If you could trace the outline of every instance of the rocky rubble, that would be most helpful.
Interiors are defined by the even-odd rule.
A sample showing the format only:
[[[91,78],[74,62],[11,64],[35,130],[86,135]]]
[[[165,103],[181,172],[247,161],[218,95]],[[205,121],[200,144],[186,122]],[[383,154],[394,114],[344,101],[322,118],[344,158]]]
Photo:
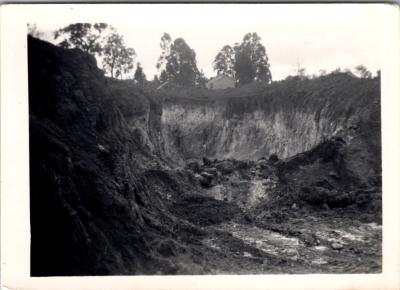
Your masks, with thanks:
[[[301,207],[312,207],[316,210],[324,211],[332,209],[354,208],[375,215],[375,221],[380,221],[381,211],[381,189],[373,182],[369,185],[364,184],[348,164],[353,161],[346,153],[349,147],[342,137],[331,138],[309,150],[286,159],[280,160],[276,155],[272,155],[268,158],[263,157],[256,161],[243,161],[231,159],[223,160],[212,160],[207,159],[201,164],[197,162],[191,162],[187,167],[195,176],[198,184],[203,187],[208,195],[217,199],[235,203],[246,212],[254,209],[258,212],[284,206],[289,207],[293,210],[297,210]]]

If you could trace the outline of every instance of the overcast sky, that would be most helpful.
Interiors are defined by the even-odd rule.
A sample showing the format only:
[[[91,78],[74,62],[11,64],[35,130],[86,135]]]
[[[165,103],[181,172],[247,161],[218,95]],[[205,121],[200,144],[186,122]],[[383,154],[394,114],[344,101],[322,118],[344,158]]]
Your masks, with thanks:
[[[382,24],[384,4],[229,4],[146,4],[116,5],[106,9],[91,9],[90,17],[83,12],[80,17],[53,17],[36,23],[39,30],[46,32],[45,39],[50,40],[50,32],[74,22],[78,19],[82,22],[106,22],[116,28],[118,32],[124,36],[126,45],[135,49],[137,53],[136,61],[141,63],[148,78],[152,79],[157,72],[155,65],[161,52],[159,44],[163,33],[168,32],[173,39],[181,37],[195,50],[199,69],[203,69],[206,76],[211,77],[215,75],[212,66],[213,59],[220,49],[227,44],[232,45],[236,42],[240,42],[247,32],[256,32],[261,38],[268,55],[273,79],[278,80],[294,73],[299,65],[305,68],[308,74],[316,73],[322,69],[330,71],[338,67],[345,68],[353,68],[359,64],[363,64],[374,73],[380,68],[380,56],[383,48],[380,39]]]

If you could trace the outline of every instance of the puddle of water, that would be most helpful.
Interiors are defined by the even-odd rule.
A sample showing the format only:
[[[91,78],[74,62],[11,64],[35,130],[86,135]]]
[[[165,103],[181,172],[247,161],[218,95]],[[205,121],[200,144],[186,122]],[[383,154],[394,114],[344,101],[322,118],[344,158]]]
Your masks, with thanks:
[[[323,265],[328,263],[328,261],[326,261],[326,260],[322,258],[317,258],[319,259],[316,259],[310,262],[313,264],[318,265]]]
[[[281,244],[282,243],[287,246],[294,247],[295,247],[299,246],[300,243],[298,239],[296,238],[290,238],[275,232],[270,232],[270,237]]]
[[[256,248],[269,254],[286,256],[290,258],[299,256],[298,249],[300,243],[297,238],[292,238],[284,236],[278,233],[273,232],[268,230],[262,229],[255,227],[246,227],[242,225],[236,224],[227,224],[223,227],[232,233],[233,236],[240,239],[246,243]]]
[[[341,239],[345,239],[353,241],[357,241],[362,242],[364,240],[364,236],[359,234],[356,234],[348,232],[341,230],[336,230],[336,232],[340,235]]]
[[[314,249],[318,251],[324,251],[328,250],[328,247],[324,246],[315,246]]]

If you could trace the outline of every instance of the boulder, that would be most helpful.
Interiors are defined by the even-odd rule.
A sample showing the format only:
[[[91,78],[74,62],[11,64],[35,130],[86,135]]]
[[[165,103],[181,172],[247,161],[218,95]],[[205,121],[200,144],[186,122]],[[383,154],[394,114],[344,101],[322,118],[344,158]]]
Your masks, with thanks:
[[[193,171],[195,173],[200,173],[201,169],[201,167],[199,163],[195,161],[193,162],[191,162],[186,165],[185,168],[186,169]]]
[[[233,172],[234,170],[234,166],[232,162],[227,160],[221,162],[216,165],[216,169],[222,173],[227,174],[229,174]]]
[[[212,162],[209,158],[205,157],[203,157],[203,164],[204,166],[208,166],[212,164]]]
[[[275,154],[271,154],[268,160],[270,163],[277,163],[275,162],[279,161],[279,159],[277,155]]]
[[[349,194],[346,192],[331,191],[327,199],[327,204],[332,208],[342,208],[348,206],[352,203],[352,200]]]
[[[259,160],[257,163],[257,167],[260,169],[265,169],[269,167],[268,162],[267,160],[263,159]]]
[[[344,247],[343,246],[342,244],[338,242],[335,242],[331,244],[332,249],[339,250],[340,250]]]
[[[302,187],[300,191],[300,198],[309,204],[319,206],[325,203],[326,203],[327,196],[329,195],[329,190],[321,187]]]
[[[252,166],[252,162],[250,161],[246,161],[238,160],[236,163],[236,167],[239,169],[248,169]]]
[[[300,198],[304,201],[310,204],[315,206],[319,206],[324,209],[333,208],[342,208],[351,205],[353,201],[349,193],[335,190],[331,190],[324,187],[316,186],[310,187],[302,187],[300,191]]]
[[[216,168],[214,167],[210,167],[212,168],[206,168],[202,171],[208,173],[214,176],[215,177],[219,176],[218,175],[218,172]]]
[[[275,173],[274,169],[269,166],[265,166],[264,168],[260,169],[260,173],[259,174],[261,177],[266,179],[275,175]]]
[[[206,172],[202,172],[199,176],[199,181],[202,186],[207,188],[213,186],[214,184],[214,176],[211,174]]]

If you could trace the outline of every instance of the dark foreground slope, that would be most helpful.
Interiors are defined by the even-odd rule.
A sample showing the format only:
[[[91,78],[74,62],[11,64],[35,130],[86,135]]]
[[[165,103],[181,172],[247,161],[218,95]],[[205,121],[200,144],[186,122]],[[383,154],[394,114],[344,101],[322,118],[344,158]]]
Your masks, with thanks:
[[[180,251],[186,251],[186,244],[196,237],[196,230],[188,223],[176,220],[167,210],[158,193],[148,189],[147,171],[160,166],[161,161],[153,152],[158,148],[149,149],[143,146],[143,142],[125,119],[121,107],[131,105],[130,116],[145,119],[150,107],[157,105],[136,91],[130,91],[129,102],[119,103],[125,100],[116,93],[96,65],[94,58],[78,50],[65,50],[29,37],[29,79],[31,214],[31,275],[81,275],[132,274],[166,272],[175,265],[164,252],[171,251],[170,255]],[[186,239],[182,232],[192,233]],[[178,234],[182,242],[175,242]],[[169,250],[169,243],[173,245],[174,250]]]
[[[97,67],[94,58],[78,50],[66,50],[32,38],[28,38],[29,74],[31,242],[31,275],[36,276],[71,275],[183,274],[253,273],[379,272],[380,242],[379,225],[364,223],[379,222],[380,204],[380,157],[379,104],[374,104],[380,84],[375,80],[358,80],[344,78],[343,82],[354,88],[344,103],[353,105],[346,106],[347,122],[321,125],[327,141],[319,144],[311,129],[300,130],[296,138],[310,150],[283,160],[215,160],[205,160],[204,164],[191,164],[185,169],[172,167],[174,161],[188,158],[199,159],[206,151],[194,151],[188,144],[199,144],[196,132],[212,132],[204,137],[211,144],[218,144],[222,132],[240,133],[253,132],[252,140],[260,140],[268,132],[276,137],[285,136],[274,143],[279,152],[292,153],[283,141],[300,119],[291,119],[291,113],[302,115],[290,105],[283,105],[274,97],[284,85],[276,87],[261,100],[266,111],[271,97],[281,109],[279,116],[248,113],[261,106],[255,97],[243,95],[241,89],[228,92],[229,96],[220,95],[212,114],[222,116],[227,127],[219,127],[219,117],[207,120],[200,116],[209,114],[204,106],[214,100],[166,97],[163,103],[155,95],[138,90],[132,82],[108,79]],[[242,143],[239,147],[230,136],[224,143],[218,157],[222,159],[227,148],[241,159],[250,157],[244,154],[245,144],[253,153],[261,143]],[[316,105],[307,97],[298,99],[310,101],[309,114],[302,124],[308,126],[306,120],[315,118],[312,108],[325,99],[318,100]],[[334,106],[338,116],[342,114],[338,106],[331,104],[323,110],[325,115],[330,115]],[[300,82],[286,92],[297,92],[304,85],[310,93],[312,87]],[[234,124],[244,124],[253,118],[260,118],[244,131]],[[292,229],[291,218],[310,227]],[[348,240],[350,232],[358,232],[357,240]],[[318,241],[309,242],[313,232],[318,234]],[[275,152],[263,149],[252,157],[263,154]],[[364,220],[358,219],[362,211],[369,214]],[[189,134],[182,135],[182,126],[187,126]],[[332,240],[339,241],[342,248],[332,245]],[[334,86],[335,80],[329,80],[325,87]],[[366,96],[365,101],[359,95],[361,88]],[[326,259],[322,261],[320,250],[325,252]],[[335,230],[340,238],[329,236]],[[333,226],[328,225],[331,220],[339,221]],[[266,132],[264,122],[271,122]]]

